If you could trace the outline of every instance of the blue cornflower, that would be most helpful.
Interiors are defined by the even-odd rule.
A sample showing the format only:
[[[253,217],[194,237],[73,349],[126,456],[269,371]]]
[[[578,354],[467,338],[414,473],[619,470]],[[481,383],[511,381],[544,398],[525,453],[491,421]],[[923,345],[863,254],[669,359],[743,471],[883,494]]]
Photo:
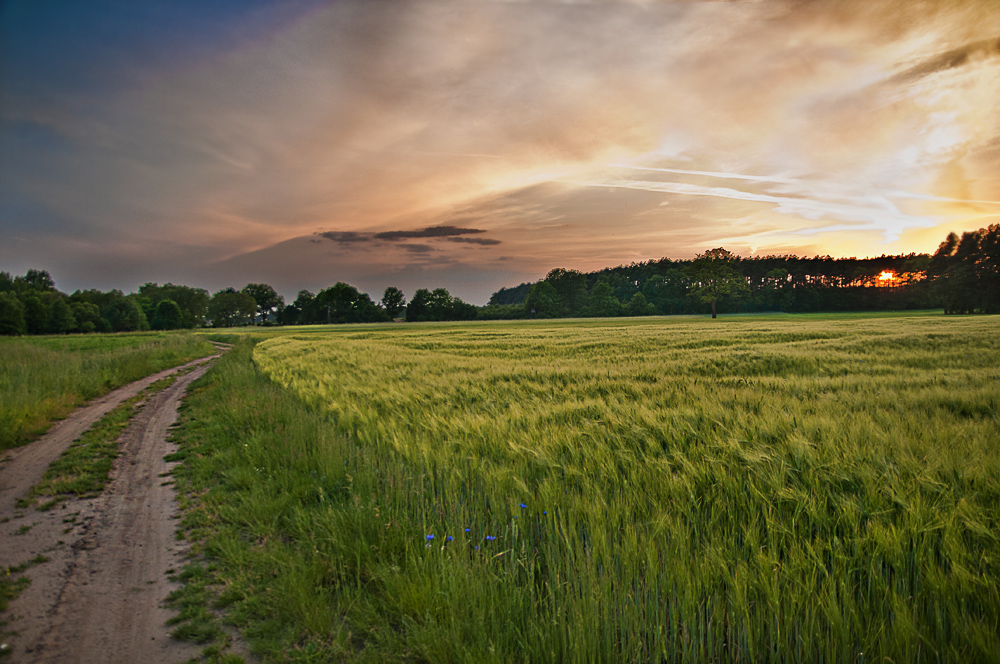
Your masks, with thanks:
[[[484,538],[488,541],[491,541],[496,539],[496,537],[494,536],[488,536],[488,535]]]
[[[446,541],[450,541],[454,540],[454,537],[452,536],[447,536],[446,539]]]
[[[513,515],[513,519],[517,519],[519,517],[515,515],[514,517]]]
[[[474,548],[476,550],[478,550],[480,548],[477,544]]]
[[[426,536],[426,538],[428,541],[433,540],[435,536],[432,534],[430,534]]]
[[[469,533],[471,530],[471,528],[466,528],[464,531],[464,532]]]
[[[543,515],[547,515],[547,511],[543,511]]]
[[[520,503],[519,505],[521,508],[525,508],[528,506],[524,503]]]

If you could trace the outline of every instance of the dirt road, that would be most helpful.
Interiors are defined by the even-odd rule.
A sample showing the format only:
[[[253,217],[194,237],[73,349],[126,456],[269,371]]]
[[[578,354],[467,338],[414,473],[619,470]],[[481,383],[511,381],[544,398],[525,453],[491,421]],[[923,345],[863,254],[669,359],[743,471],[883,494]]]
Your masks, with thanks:
[[[167,580],[167,574],[182,567],[185,545],[175,538],[177,511],[173,486],[168,475],[172,466],[162,458],[176,449],[167,441],[168,429],[176,420],[179,402],[190,383],[206,371],[213,356],[151,376],[115,391],[76,411],[31,445],[13,451],[0,467],[0,564],[7,566],[38,560],[26,573],[32,582],[2,616],[5,642],[14,662],[107,663],[112,662],[177,663],[196,655],[200,648],[171,639],[165,621],[172,613],[163,607],[164,599],[177,585]],[[39,480],[48,466],[70,443],[108,411],[157,380],[184,369],[191,369],[167,388],[151,396],[120,438],[120,453],[103,494],[91,500],[71,500],[48,512],[16,508],[16,502]]]

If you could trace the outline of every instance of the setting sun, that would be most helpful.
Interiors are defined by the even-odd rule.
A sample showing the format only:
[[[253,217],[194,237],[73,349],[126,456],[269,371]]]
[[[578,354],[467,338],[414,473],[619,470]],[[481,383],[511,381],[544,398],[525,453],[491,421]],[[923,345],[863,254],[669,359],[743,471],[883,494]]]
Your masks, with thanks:
[[[883,271],[879,274],[878,279],[880,282],[884,282],[893,280],[896,277],[892,271]]]

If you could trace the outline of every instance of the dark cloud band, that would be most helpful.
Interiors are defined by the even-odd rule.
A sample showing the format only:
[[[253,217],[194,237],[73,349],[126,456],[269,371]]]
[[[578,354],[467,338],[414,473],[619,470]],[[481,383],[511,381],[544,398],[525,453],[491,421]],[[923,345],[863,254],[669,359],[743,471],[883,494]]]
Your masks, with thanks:
[[[975,58],[988,58],[1000,55],[1000,39],[981,41],[967,44],[959,48],[936,55],[893,77],[889,82],[898,83],[909,82],[938,72],[956,68],[966,65]]]
[[[427,238],[447,238],[466,235],[483,233],[487,231],[482,229],[464,228],[446,225],[439,225],[411,231],[388,231],[375,234],[375,239],[393,241],[404,239]]]
[[[371,234],[349,231],[331,231],[318,234],[335,242],[347,244],[352,243],[369,242],[372,238]]]
[[[500,244],[502,243],[498,240],[487,238],[478,238],[456,237],[448,237],[447,241],[459,243],[475,244],[485,246],[491,246]]]
[[[467,228],[446,225],[439,225],[416,230],[398,230],[375,233],[348,231],[328,231],[317,234],[340,244],[355,244],[376,241],[398,242],[402,240],[421,239],[444,239],[448,241],[488,246],[500,244],[499,240],[465,236],[485,233],[485,229]],[[412,247],[425,247],[430,250],[428,245],[410,245],[400,245],[408,251],[425,251],[421,249],[416,250]]]
[[[401,243],[399,246],[409,253],[419,254],[432,252],[436,250],[432,246],[423,244]]]

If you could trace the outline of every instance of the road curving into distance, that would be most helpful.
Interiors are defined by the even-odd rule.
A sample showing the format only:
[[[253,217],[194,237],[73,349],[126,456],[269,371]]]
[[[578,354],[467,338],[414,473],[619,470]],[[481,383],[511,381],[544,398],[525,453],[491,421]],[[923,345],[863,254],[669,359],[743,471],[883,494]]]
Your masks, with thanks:
[[[76,410],[32,444],[8,451],[0,465],[0,566],[31,565],[25,573],[32,582],[0,617],[0,640],[11,653],[11,662],[56,662],[76,664],[121,662],[168,663],[182,662],[199,653],[199,647],[171,639],[165,621],[173,614],[163,606],[167,595],[179,585],[167,579],[172,571],[181,571],[187,544],[176,539],[178,510],[174,488],[168,476],[173,465],[163,459],[176,449],[168,440],[169,427],[177,420],[179,403],[191,383],[206,372],[219,353],[151,375],[118,389]],[[17,504],[42,477],[48,467],[71,443],[109,411],[158,380],[179,373],[174,383],[148,397],[119,439],[119,453],[104,491],[94,499],[71,499],[46,512]],[[217,344],[220,353],[229,347]]]

